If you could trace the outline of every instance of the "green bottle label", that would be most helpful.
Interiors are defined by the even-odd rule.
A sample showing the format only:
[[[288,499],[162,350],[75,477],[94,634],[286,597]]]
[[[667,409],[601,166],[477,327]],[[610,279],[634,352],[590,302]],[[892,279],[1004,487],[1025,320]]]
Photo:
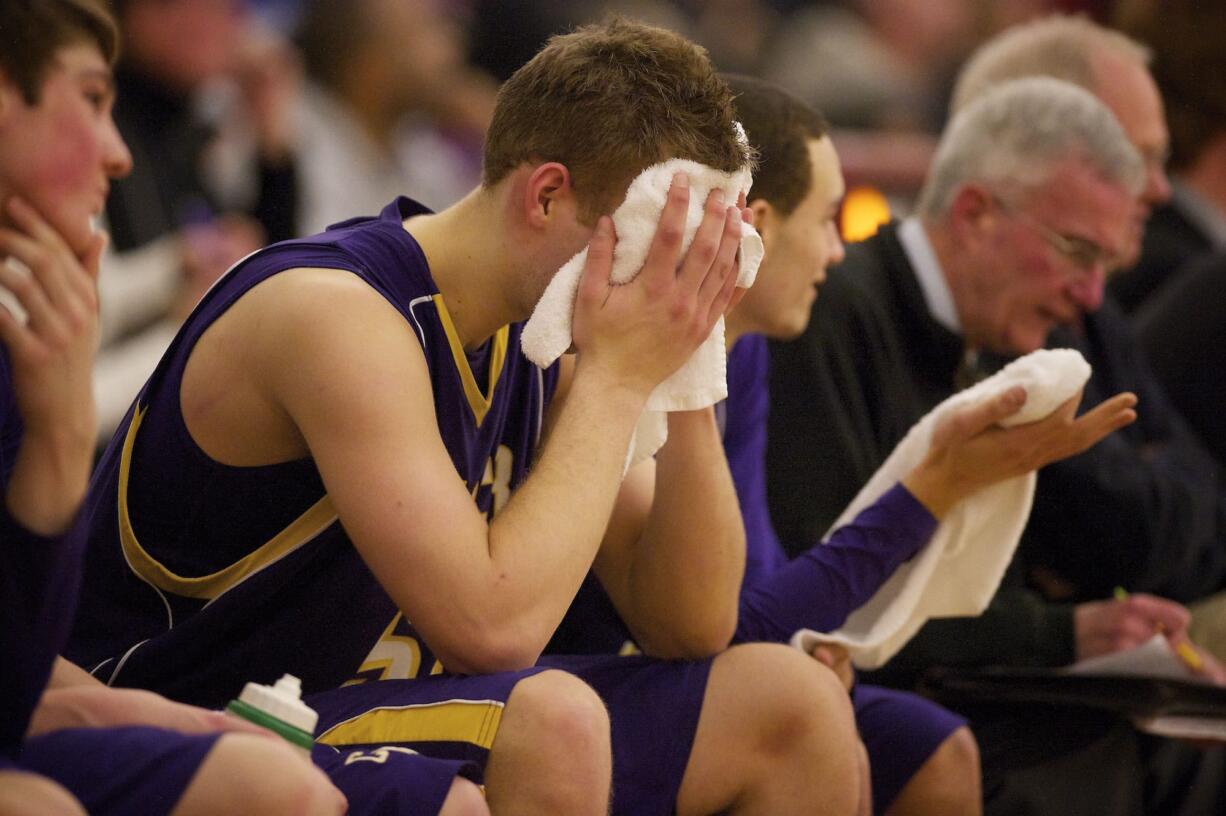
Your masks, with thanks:
[[[304,749],[309,752],[314,747],[314,741],[312,735],[240,700],[232,700],[227,706],[227,710],[233,714],[274,732],[293,744]]]

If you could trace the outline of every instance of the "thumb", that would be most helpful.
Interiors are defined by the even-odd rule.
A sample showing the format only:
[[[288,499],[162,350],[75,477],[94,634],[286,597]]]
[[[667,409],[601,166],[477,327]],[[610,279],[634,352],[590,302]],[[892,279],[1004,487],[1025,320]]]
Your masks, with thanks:
[[[99,274],[101,258],[109,242],[109,235],[106,231],[100,230],[95,234],[81,259],[82,266],[96,283]]]
[[[997,424],[1006,418],[1018,412],[1026,402],[1027,395],[1023,386],[1014,386],[986,400],[959,410],[956,419],[956,426],[962,438],[970,438]]]

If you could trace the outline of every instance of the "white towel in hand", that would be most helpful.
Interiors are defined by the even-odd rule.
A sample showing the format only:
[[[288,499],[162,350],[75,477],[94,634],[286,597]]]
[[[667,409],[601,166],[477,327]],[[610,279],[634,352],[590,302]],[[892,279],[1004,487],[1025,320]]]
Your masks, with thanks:
[[[856,667],[873,670],[885,664],[930,618],[980,615],[990,602],[1015,551],[1030,512],[1036,480],[1034,471],[990,486],[959,502],[938,526],[930,542],[912,559],[898,568],[869,601],[854,612],[837,632],[825,634],[803,629],[795,634],[791,643],[809,653],[818,643],[837,643],[847,648]],[[900,443],[831,528],[831,532],[849,522],[920,463],[927,454],[935,425],[952,411],[989,399],[1016,385],[1024,386],[1027,396],[1023,408],[1000,424],[1008,427],[1044,419],[1079,390],[1089,378],[1091,368],[1078,351],[1068,349],[1036,351],[1012,363],[997,374],[945,400],[920,420]]]
[[[647,167],[630,185],[625,199],[612,215],[617,237],[611,273],[612,284],[624,284],[638,275],[645,261],[675,172],[686,172],[690,182],[688,213],[683,239],[683,251],[688,248],[702,219],[709,192],[719,187],[728,205],[733,206],[741,193],[747,193],[753,180],[747,167],[735,173],[724,173],[692,161],[675,159]],[[652,392],[637,425],[628,460],[629,465],[653,455],[667,438],[666,411],[702,409],[727,397],[724,321],[721,317],[709,336],[686,363]],[[574,303],[587,255],[586,248],[569,260],[554,276],[522,332],[522,349],[527,357],[541,367],[550,365],[571,346]],[[764,253],[761,239],[750,225],[742,223],[741,257],[737,286],[751,286]]]

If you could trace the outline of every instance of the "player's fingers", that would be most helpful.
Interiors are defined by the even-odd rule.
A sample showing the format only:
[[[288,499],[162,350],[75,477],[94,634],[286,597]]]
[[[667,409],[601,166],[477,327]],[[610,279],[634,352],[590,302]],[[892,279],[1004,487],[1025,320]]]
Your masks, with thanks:
[[[12,196],[6,203],[6,211],[16,226],[32,239],[50,250],[71,255],[72,251],[59,232],[50,225],[35,208],[19,196]]]
[[[1124,392],[1104,401],[1078,418],[1074,424],[1074,449],[1069,453],[1078,453],[1091,447],[1107,435],[1135,421],[1137,417],[1135,409],[1137,402],[1136,396],[1129,392]]]
[[[748,288],[734,286],[733,292],[725,311],[725,315],[732,312],[742,300],[748,291]]]
[[[18,244],[19,251],[24,254],[18,256],[39,278],[50,300],[58,306],[62,306],[71,295],[77,284],[72,278],[72,273],[77,269],[78,259],[58,232],[50,226],[34,208],[19,197],[14,196],[6,202],[6,211],[16,229],[14,233],[25,239]]]
[[[87,250],[81,259],[81,263],[88,275],[92,278],[96,288],[96,284],[100,270],[101,260],[110,240],[109,232],[100,230],[95,233]]]
[[[0,262],[0,283],[14,295],[27,314],[29,327],[40,333],[49,332],[53,334],[62,330],[62,322],[47,293],[43,281],[27,258],[31,259],[38,263],[37,253],[31,253],[28,239],[0,227],[0,255],[8,255],[18,259],[27,267],[24,271]]]
[[[7,348],[11,358],[27,358],[33,353],[37,351],[37,342],[27,328],[21,324],[7,307],[0,305],[0,344]]]
[[[671,285],[676,276],[686,221],[690,191],[689,177],[684,173],[680,172],[674,175],[642,272],[648,278],[647,283],[659,291]]]
[[[681,265],[679,279],[690,290],[701,292],[704,285],[709,280],[711,271],[716,268],[719,259],[726,218],[726,210],[723,191],[715,188],[709,195],[704,208],[703,218],[686,253]],[[707,300],[699,302],[703,306],[709,304],[712,295],[708,292]]]
[[[580,286],[583,297],[587,300],[593,300],[598,303],[602,302],[609,287],[615,241],[612,220],[609,216],[601,216],[598,220],[595,230],[588,246],[585,266]]]
[[[706,276],[699,291],[699,309],[705,309],[711,323],[723,315],[736,283],[737,273],[737,259],[742,233],[739,212],[734,208],[726,208],[717,255]]]

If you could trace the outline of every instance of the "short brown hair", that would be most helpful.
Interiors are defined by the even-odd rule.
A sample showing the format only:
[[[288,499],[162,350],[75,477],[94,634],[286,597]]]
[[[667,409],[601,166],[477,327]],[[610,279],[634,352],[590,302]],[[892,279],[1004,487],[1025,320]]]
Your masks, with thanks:
[[[1220,3],[1208,3],[1191,0],[1127,2],[1119,7],[1116,21],[1124,31],[1152,47],[1154,52],[1152,74],[1164,98],[1171,140],[1171,167],[1175,170],[1185,169],[1195,162],[1209,143],[1226,131],[1226,18],[1226,8]]]
[[[115,21],[104,0],[0,0],[0,69],[20,90],[27,104],[36,104],[48,69],[60,48],[81,43],[96,44],[108,64],[113,65],[118,55],[119,35]]]
[[[483,184],[492,187],[525,161],[557,161],[569,169],[584,218],[592,219],[616,206],[633,176],[653,163],[672,158],[690,159],[729,173],[742,167],[749,157],[735,132],[731,90],[716,74],[704,50],[676,33],[615,17],[603,24],[582,27],[568,34],[553,37],[533,59],[514,73],[500,90],[485,147]]]
[[[810,141],[822,138],[829,132],[828,124],[821,114],[795,96],[776,85],[756,78],[740,75],[724,75],[725,79],[735,95],[734,107],[750,143],[757,151],[758,165],[748,197],[749,201],[763,199],[784,216],[790,215],[809,193],[812,182],[812,167],[808,145]]]

